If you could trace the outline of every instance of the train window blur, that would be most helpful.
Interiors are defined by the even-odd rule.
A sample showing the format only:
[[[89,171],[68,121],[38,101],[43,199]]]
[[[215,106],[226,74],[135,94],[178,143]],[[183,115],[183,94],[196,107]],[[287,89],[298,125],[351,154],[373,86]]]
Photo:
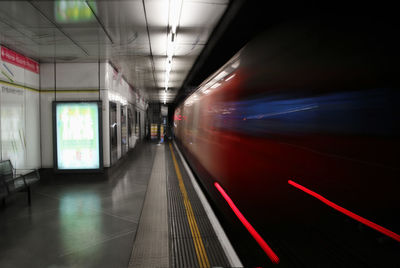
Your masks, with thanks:
[[[366,135],[395,136],[399,134],[395,121],[391,120],[391,114],[395,105],[394,99],[400,96],[399,92],[389,89],[372,89],[368,90],[332,93],[313,96],[298,97],[298,93],[294,95],[287,94],[220,104],[219,122],[224,122],[217,126],[222,129],[236,131],[252,135],[260,135],[275,134],[298,135],[304,133],[343,133],[355,135]],[[374,114],[373,110],[381,110]],[[365,114],[370,114],[366,120]]]
[[[400,95],[398,80],[398,45],[391,34],[380,33],[383,28],[370,27],[361,32],[359,25],[326,20],[317,25],[307,23],[280,25],[255,37],[229,61],[200,85],[177,109],[188,116],[188,122],[182,122],[177,112],[175,134],[204,187],[208,192],[229,224],[228,229],[248,264],[256,266],[270,262],[240,223],[214,186],[217,182],[247,220],[276,253],[284,267],[322,267],[331,266],[366,267],[399,267],[397,240],[400,229],[400,219],[392,216],[399,206],[398,192],[399,178],[398,158],[400,130],[397,108]]]

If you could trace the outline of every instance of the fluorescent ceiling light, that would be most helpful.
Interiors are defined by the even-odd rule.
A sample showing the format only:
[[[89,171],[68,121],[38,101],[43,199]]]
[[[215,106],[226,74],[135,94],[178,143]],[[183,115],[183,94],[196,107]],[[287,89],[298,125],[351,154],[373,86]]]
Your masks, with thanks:
[[[170,73],[169,72],[171,71],[172,67],[172,60],[171,60],[167,58],[166,63],[166,72]]]
[[[235,69],[238,68],[240,64],[240,60],[235,61],[234,64],[233,62],[231,66],[233,66],[231,67]]]
[[[222,84],[218,83],[216,83],[212,86],[210,87],[213,88],[213,89],[218,87]]]
[[[167,54],[167,58],[172,60],[173,54],[174,56],[175,48],[176,34],[174,33],[169,33],[168,36]]]
[[[225,80],[225,81],[229,81],[231,79],[236,75],[234,74],[232,75]]]
[[[172,0],[170,1],[169,16],[169,22],[171,26],[171,32],[175,34],[179,23],[180,14],[182,5],[182,0]]]
[[[200,91],[203,92],[207,91],[209,88],[210,87],[206,85],[205,87],[204,85],[203,89],[202,87]]]
[[[223,71],[217,75],[213,80],[218,81],[221,79],[223,79],[228,73],[225,71]]]
[[[170,74],[172,67],[172,59],[174,55],[176,39],[177,28],[179,24],[180,12],[181,12],[182,4],[182,0],[172,0],[170,1],[169,12],[169,23],[171,28],[169,28],[167,35],[167,52],[166,50],[167,57],[165,73],[165,92],[168,90],[169,86],[169,82]]]

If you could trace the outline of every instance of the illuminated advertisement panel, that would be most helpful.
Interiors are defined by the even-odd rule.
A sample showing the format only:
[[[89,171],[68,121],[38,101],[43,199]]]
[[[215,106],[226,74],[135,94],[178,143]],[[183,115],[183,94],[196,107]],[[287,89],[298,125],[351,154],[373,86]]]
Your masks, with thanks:
[[[158,133],[158,125],[156,124],[151,124],[151,139],[157,139]]]
[[[101,102],[53,102],[54,135],[56,142],[54,150],[55,168],[58,170],[97,170],[102,169],[101,129],[100,125],[101,119]]]
[[[95,19],[93,12],[97,12],[96,2],[92,0],[84,1],[86,0],[56,0],[54,3],[54,13],[57,23],[68,23],[87,22],[91,21]]]

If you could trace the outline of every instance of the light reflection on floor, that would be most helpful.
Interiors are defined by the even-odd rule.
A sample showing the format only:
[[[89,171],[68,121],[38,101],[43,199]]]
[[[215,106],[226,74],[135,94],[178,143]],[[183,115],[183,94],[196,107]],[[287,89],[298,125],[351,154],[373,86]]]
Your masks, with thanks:
[[[147,187],[148,180],[153,165],[155,144],[147,143],[138,143],[134,150],[128,153],[124,159],[108,172],[109,176],[106,178],[81,174],[65,175],[56,175],[49,171],[43,173],[42,180],[32,188],[32,207],[27,206],[25,193],[18,194],[8,199],[5,206],[0,208],[0,267],[97,267],[125,267],[129,261],[132,249],[133,241],[136,232]]]
[[[73,193],[71,194],[67,194],[61,198],[59,211],[60,215],[60,226],[61,224],[60,232],[63,254],[67,254],[75,251],[79,254],[90,254],[90,251],[79,251],[76,247],[77,243],[81,247],[98,242],[102,237],[102,221],[98,212],[101,208],[100,199],[95,193]]]

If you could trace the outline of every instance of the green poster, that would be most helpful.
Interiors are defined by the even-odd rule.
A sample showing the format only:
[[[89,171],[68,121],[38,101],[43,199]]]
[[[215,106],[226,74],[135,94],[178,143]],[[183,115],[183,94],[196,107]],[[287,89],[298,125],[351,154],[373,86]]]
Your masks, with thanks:
[[[98,103],[56,103],[56,123],[57,145],[57,163],[58,169],[99,169],[100,167],[99,129],[99,110]]]
[[[96,2],[92,0],[87,1],[83,0],[56,0],[54,3],[54,13],[57,23],[72,23],[85,22],[89,22],[95,19],[93,12],[97,12]]]

